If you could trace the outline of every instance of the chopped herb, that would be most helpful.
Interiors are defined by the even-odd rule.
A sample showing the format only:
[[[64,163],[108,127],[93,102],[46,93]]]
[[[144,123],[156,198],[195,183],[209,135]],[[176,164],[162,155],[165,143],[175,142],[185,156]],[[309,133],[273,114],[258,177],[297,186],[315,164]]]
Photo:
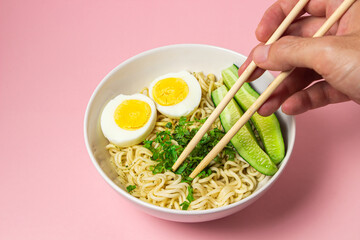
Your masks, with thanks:
[[[186,117],[181,117],[178,123],[173,127],[170,122],[164,126],[170,130],[168,130],[157,133],[154,140],[148,140],[144,141],[144,147],[150,150],[153,154],[151,158],[157,164],[152,165],[150,169],[154,174],[163,173],[167,170],[172,170],[172,167],[181,153],[198,131],[200,127],[189,130],[189,127],[193,125],[194,121],[187,121]],[[193,179],[189,177],[192,172],[201,161],[214,147],[221,139],[224,135],[224,132],[217,128],[214,128],[206,133],[190,154],[175,172],[177,174],[182,175],[182,182],[186,182],[190,184]],[[223,151],[227,157],[228,160],[233,160],[235,157],[235,151],[232,146],[233,145],[228,144]],[[185,200],[181,205],[185,211],[193,200],[192,189],[190,186],[188,189],[189,194],[186,202]],[[199,173],[199,177],[203,178],[211,175],[212,173],[211,169],[207,167]],[[207,119],[200,119],[202,120],[195,119],[195,122],[203,123]],[[220,158],[218,155],[213,161],[220,162]],[[173,144],[174,139],[178,145]]]
[[[208,118],[199,119],[195,118],[195,122],[196,121],[203,124],[204,122],[205,124],[205,122]]]
[[[191,203],[194,199],[193,194],[193,188],[190,186],[188,186],[188,195],[186,199]]]
[[[190,204],[188,201],[185,201],[179,205],[182,207],[182,210],[187,210]]]
[[[151,167],[153,174],[162,173],[167,170],[171,170],[173,164],[174,164],[178,157],[190,141],[195,135],[200,128],[194,128],[189,131],[189,127],[195,122],[191,121],[187,121],[186,117],[181,117],[177,125],[175,125],[172,132],[168,130],[157,133],[156,138],[150,141],[144,141],[144,147],[149,149],[153,153],[151,159],[158,163]],[[224,136],[224,132],[217,128],[214,128],[206,133],[201,140],[179,168],[177,169],[175,173],[181,175],[184,182],[190,182],[193,180],[188,177],[195,168],[201,161],[213,148],[220,140]],[[235,152],[229,143],[223,150],[227,156],[228,160],[233,160],[235,156]],[[209,168],[205,168],[198,176],[205,177],[211,175]],[[167,129],[173,126],[170,122],[166,124]],[[220,161],[220,157],[218,155],[214,160],[218,162]],[[179,145],[174,145],[171,141],[175,140]],[[198,122],[204,120],[204,119],[199,120],[195,119]],[[156,148],[154,146],[156,142]]]
[[[235,158],[235,153],[233,149],[231,148],[226,147],[224,150],[226,155],[228,156],[228,160],[234,160]]]
[[[193,192],[193,188],[190,186],[188,186],[188,194],[186,198],[186,199],[188,199],[179,205],[182,206],[182,210],[187,210],[192,201],[194,201]]]
[[[186,117],[180,117],[178,125],[181,126],[185,126],[187,123],[189,125],[190,124],[191,126],[192,122],[188,121],[188,123]]]
[[[185,163],[183,164],[177,169],[175,173],[178,174],[182,174],[187,167],[188,165],[188,163]]]
[[[128,192],[129,192],[133,191],[136,187],[136,185],[128,185],[126,188]]]

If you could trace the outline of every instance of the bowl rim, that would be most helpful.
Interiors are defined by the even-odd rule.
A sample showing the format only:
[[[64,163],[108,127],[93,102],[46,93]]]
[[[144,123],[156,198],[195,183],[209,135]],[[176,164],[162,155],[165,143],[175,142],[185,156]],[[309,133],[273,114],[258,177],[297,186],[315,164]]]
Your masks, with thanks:
[[[135,197],[122,189],[109,178],[102,169],[96,160],[92,152],[88,139],[88,135],[87,131],[88,127],[88,121],[90,116],[89,112],[95,97],[99,91],[108,79],[111,76],[122,67],[138,59],[156,52],[177,48],[193,48],[195,47],[200,48],[215,49],[246,57],[239,53],[232,50],[216,46],[204,44],[172,44],[151,49],[137,54],[120,63],[105,76],[96,87],[92,94],[85,110],[84,123],[84,136],[86,148],[93,164],[104,180],[117,192],[130,201],[135,203],[143,207],[151,209],[151,210],[168,214],[185,215],[195,215],[193,216],[212,214],[229,210],[245,203],[267,191],[273,183],[280,176],[287,164],[292,153],[295,141],[296,127],[295,118],[289,115],[291,123],[290,124],[294,126],[290,131],[290,135],[294,137],[288,141],[291,143],[287,148],[286,154],[278,170],[265,184],[265,185],[256,192],[245,198],[231,204],[225,206],[204,210],[181,210],[165,208],[146,202]],[[269,75],[273,78],[275,77],[268,72],[263,73]]]

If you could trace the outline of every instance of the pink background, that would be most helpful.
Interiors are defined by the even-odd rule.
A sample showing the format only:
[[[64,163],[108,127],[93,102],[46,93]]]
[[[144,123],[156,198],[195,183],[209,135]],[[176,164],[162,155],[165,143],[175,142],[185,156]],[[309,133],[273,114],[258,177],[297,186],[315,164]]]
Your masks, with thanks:
[[[277,183],[259,200],[241,212],[221,220],[198,224],[184,224],[165,221],[146,215],[113,191],[95,170],[86,151],[83,136],[83,121],[86,105],[95,87],[110,70],[123,61],[143,51],[160,46],[179,43],[203,43],[227,48],[246,54],[257,44],[254,31],[264,11],[273,1],[269,0],[243,1],[239,0],[203,1],[129,1],[82,1],[78,0],[40,1],[0,0],[0,147],[1,153],[0,184],[0,239],[218,239],[338,239],[360,239],[359,219],[360,215],[359,188],[360,151],[359,138],[360,106],[350,102],[326,107],[297,116],[297,135],[295,148],[288,167]]]

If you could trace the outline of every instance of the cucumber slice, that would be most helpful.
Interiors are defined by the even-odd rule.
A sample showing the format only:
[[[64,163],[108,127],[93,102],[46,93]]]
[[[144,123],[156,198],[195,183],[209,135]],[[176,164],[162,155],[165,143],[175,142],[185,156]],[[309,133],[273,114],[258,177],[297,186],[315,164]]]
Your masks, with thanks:
[[[272,162],[270,158],[262,149],[258,144],[255,137],[253,132],[249,123],[246,123],[239,131],[231,140],[231,142],[234,147],[240,155],[243,158],[252,166],[258,171],[266,175],[274,175],[277,170],[277,166]],[[236,123],[241,116],[243,112],[237,104],[233,98],[227,106],[220,115],[220,120],[222,125],[226,132]],[[212,99],[216,107],[228,92],[227,87],[223,85],[215,90],[211,93]]]
[[[276,164],[280,163],[283,159],[285,155],[285,147],[284,142],[281,131],[279,122],[275,114],[273,114],[267,117],[263,117],[256,112],[251,118],[251,120],[255,127],[258,132],[264,146],[265,150],[270,157],[272,161]],[[245,111],[255,102],[259,95],[251,86],[249,83],[245,83],[236,94],[234,98],[241,108]],[[238,69],[234,64],[232,66],[222,71],[223,80],[226,86],[230,88],[234,85],[238,78]]]

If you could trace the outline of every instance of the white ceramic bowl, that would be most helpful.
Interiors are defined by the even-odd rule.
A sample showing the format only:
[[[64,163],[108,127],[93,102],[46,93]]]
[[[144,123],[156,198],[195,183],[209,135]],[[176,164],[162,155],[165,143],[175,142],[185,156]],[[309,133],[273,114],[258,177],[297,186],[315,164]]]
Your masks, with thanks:
[[[133,94],[139,92],[143,87],[148,85],[155,78],[170,72],[177,72],[182,70],[195,71],[201,71],[205,73],[213,73],[219,77],[222,70],[234,63],[239,66],[247,59],[242,55],[233,51],[217,47],[205,45],[186,44],[161,47],[147,51],[131,58],[119,65],[108,74],[100,83],[95,90],[88,104],[85,115],[84,126],[85,143],[92,162],[105,181],[123,197],[127,199],[149,214],[164,219],[182,222],[202,222],[221,218],[237,212],[252,203],[262,195],[276,181],[283,171],[290,157],[293,148],[295,137],[295,121],[293,117],[286,115],[279,110],[277,113],[281,126],[286,147],[286,155],[279,168],[278,172],[252,194],[248,197],[240,201],[227,206],[209,210],[193,211],[174,210],[160,207],[144,202],[130,195],[125,188],[115,181],[116,173],[111,168],[108,160],[109,155],[105,148],[108,143],[101,131],[99,119],[102,111],[106,103],[120,93],[125,94]],[[261,92],[265,90],[269,83],[274,79],[270,73],[266,72],[263,76],[254,82],[255,89]]]

